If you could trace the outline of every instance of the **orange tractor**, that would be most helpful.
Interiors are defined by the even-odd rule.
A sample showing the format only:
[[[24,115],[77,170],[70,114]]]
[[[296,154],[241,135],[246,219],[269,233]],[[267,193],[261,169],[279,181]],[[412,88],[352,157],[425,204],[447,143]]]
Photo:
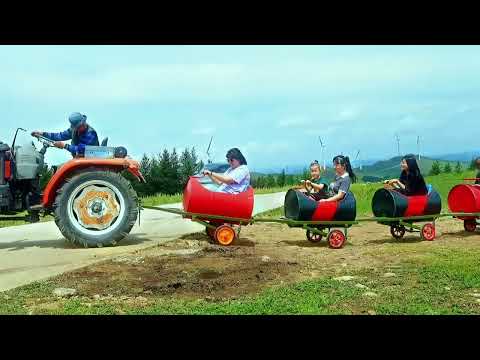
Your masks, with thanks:
[[[138,197],[131,184],[121,173],[127,171],[134,175],[139,181],[145,181],[139,169],[139,163],[127,156],[126,148],[120,147],[86,147],[85,156],[72,159],[57,169],[42,194],[40,190],[40,172],[44,165],[44,156],[47,149],[54,145],[52,141],[41,136],[36,137],[43,146],[39,152],[33,142],[25,146],[15,146],[15,141],[18,129],[11,147],[0,142],[0,216],[0,220],[24,220],[28,222],[38,222],[41,216],[52,214],[59,229],[66,239],[73,243],[87,247],[101,247],[105,245],[114,245],[123,239],[128,235],[137,219],[139,210]],[[26,211],[27,215],[17,216]]]

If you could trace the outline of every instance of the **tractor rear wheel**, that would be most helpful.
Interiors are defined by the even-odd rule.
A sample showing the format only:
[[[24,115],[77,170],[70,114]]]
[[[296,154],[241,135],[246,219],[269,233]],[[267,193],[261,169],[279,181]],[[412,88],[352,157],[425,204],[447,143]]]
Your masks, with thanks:
[[[90,168],[76,174],[63,185],[58,192],[54,205],[55,222],[66,239],[74,244],[86,247],[101,247],[116,244],[128,235],[136,221],[138,214],[138,198],[129,181],[120,174],[112,171],[94,169]]]

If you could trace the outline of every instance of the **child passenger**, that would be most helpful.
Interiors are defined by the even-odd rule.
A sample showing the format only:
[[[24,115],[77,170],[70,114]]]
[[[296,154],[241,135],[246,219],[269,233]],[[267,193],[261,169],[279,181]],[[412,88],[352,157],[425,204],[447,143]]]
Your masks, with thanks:
[[[301,181],[304,188],[299,191],[306,192],[312,192],[308,195],[316,201],[318,201],[327,197],[327,192],[328,186],[326,181],[322,179],[321,174],[321,169],[320,165],[316,159],[310,165],[310,179]]]

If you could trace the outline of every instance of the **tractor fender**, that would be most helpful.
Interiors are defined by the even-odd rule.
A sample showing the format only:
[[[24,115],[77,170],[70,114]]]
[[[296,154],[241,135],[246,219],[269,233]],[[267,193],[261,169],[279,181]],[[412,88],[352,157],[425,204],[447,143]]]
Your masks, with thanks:
[[[44,208],[51,208],[55,200],[57,191],[64,183],[67,179],[80,170],[88,168],[97,168],[100,170],[107,170],[119,172],[126,170],[136,177],[141,182],[146,182],[140,171],[140,166],[137,161],[130,159],[101,159],[77,158],[69,161],[60,167],[55,173],[47,185],[43,193],[42,204]]]

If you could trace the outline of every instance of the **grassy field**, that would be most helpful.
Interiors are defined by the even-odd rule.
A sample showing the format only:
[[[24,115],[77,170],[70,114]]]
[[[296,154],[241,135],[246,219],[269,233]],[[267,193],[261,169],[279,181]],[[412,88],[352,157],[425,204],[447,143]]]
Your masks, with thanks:
[[[0,221],[0,228],[5,227],[22,225],[28,224],[26,222],[22,221]],[[40,217],[40,222],[44,222],[53,221],[53,217],[49,215],[45,217]],[[25,216],[26,214],[26,212],[22,212],[14,216]],[[1,216],[0,218],[1,220]]]

